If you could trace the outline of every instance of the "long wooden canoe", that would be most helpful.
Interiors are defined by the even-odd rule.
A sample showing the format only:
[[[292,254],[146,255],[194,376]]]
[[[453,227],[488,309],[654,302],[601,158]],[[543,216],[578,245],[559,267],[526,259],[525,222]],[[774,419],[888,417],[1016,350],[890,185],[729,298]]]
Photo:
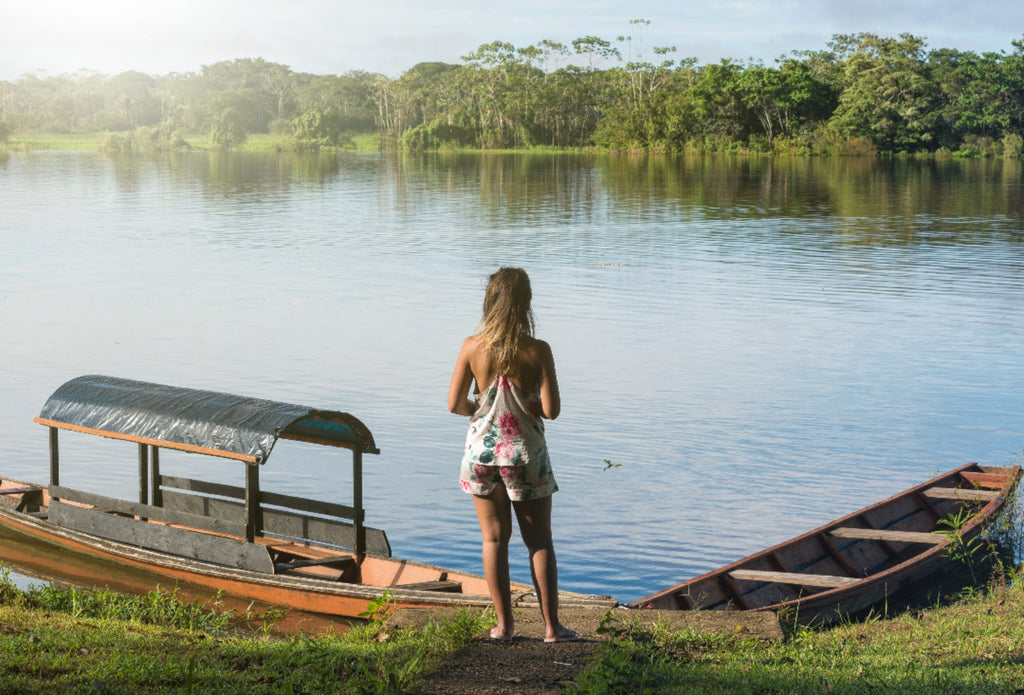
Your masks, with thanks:
[[[712,571],[657,592],[629,604],[631,608],[671,610],[719,610],[774,611],[788,614],[802,624],[826,623],[867,610],[902,589],[933,577],[952,544],[969,544],[993,520],[1015,490],[1021,467],[985,467],[970,463],[799,536]]]
[[[153,572],[161,576],[272,605],[327,615],[356,617],[387,594],[397,607],[488,606],[490,601],[484,576],[394,557],[384,531],[365,526],[362,493],[362,453],[379,453],[366,426],[350,414],[270,401],[101,376],[85,376],[65,383],[50,397],[36,421],[50,428],[50,484],[40,485],[0,478],[0,525],[70,551]],[[258,473],[279,438],[343,448],[352,451],[353,485],[351,505],[262,491]],[[60,429],[133,442],[138,445],[139,501],[131,501],[61,486],[58,438]],[[159,452],[167,447],[244,465],[244,487],[168,475],[161,470]],[[613,598],[562,591],[559,596],[560,605],[608,609],[618,604]],[[521,604],[537,603],[532,585],[513,583],[514,598]]]

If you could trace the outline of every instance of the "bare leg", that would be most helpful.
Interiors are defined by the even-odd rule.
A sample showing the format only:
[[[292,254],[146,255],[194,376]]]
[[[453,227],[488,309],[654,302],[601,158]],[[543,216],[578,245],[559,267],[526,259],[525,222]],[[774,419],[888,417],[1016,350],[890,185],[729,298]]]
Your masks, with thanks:
[[[482,535],[482,553],[484,572],[497,617],[497,624],[491,633],[492,638],[511,639],[514,633],[508,555],[508,550],[512,527],[510,501],[503,485],[498,484],[489,496],[473,495]]]
[[[541,611],[545,623],[546,639],[551,640],[575,637],[574,633],[559,622],[558,613],[558,590],[556,557],[554,552],[551,528],[551,496],[527,501],[513,502],[522,538],[529,551],[532,579],[537,593]]]

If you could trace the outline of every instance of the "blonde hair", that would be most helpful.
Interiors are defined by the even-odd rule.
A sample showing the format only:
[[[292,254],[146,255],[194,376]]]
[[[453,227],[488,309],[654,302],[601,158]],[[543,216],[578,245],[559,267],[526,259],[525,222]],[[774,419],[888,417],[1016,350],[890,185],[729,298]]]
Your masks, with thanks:
[[[477,333],[484,341],[494,361],[497,373],[505,374],[513,368],[519,355],[520,339],[522,335],[532,336],[535,328],[531,305],[532,295],[529,277],[522,268],[503,267],[490,276],[484,299],[482,319]]]

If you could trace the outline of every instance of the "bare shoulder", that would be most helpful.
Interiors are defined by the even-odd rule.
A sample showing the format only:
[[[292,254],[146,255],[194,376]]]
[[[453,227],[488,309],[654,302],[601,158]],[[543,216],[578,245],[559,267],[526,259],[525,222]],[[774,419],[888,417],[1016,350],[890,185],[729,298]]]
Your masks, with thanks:
[[[469,335],[463,342],[460,352],[466,357],[480,353],[484,346],[482,338],[477,335]]]
[[[525,340],[523,346],[523,350],[532,357],[539,358],[550,358],[552,352],[549,344],[545,341],[534,337],[524,336]]]

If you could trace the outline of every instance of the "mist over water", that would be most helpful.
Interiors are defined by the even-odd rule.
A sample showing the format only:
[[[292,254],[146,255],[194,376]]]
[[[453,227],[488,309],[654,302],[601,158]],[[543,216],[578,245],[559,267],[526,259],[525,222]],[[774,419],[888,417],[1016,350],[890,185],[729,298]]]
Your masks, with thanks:
[[[466,420],[446,413],[447,387],[458,346],[477,324],[487,275],[501,265],[522,265],[532,276],[538,333],[554,347],[564,413],[547,427],[556,477],[555,531],[562,587],[631,600],[795,535],[969,461],[998,466],[1017,461],[1024,442],[1024,223],[1024,177],[1019,163],[512,155],[389,156],[190,153],[157,158],[40,152],[0,157],[1,428],[8,452],[0,475],[46,483],[47,434],[31,420],[61,382],[93,372],[351,411],[369,426],[382,453],[364,461],[367,524],[387,530],[395,556],[479,571],[479,533],[470,500],[456,485]],[[345,502],[351,485],[347,454],[281,441],[261,473],[266,489]],[[135,494],[135,449],[118,442],[62,435],[62,484],[131,497]],[[163,471],[241,484],[240,465],[165,451]],[[513,545],[513,575],[528,581],[525,551]]]

